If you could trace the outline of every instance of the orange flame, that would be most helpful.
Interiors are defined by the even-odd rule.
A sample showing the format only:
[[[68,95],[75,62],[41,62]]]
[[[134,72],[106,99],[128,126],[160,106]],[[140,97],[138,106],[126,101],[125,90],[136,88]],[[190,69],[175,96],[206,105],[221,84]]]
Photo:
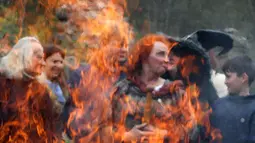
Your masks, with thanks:
[[[84,1],[76,4],[72,12],[71,21],[76,24],[77,28],[83,31],[78,40],[81,43],[86,43],[87,47],[90,49],[87,54],[88,55],[87,60],[90,65],[90,70],[82,73],[82,79],[78,88],[74,89],[72,96],[73,103],[76,108],[71,113],[67,125],[75,142],[112,142],[113,138],[111,132],[112,129],[110,124],[111,106],[111,94],[110,92],[114,85],[114,82],[118,79],[120,72],[126,69],[120,65],[121,56],[125,56],[120,50],[127,49],[128,44],[132,40],[133,34],[132,30],[123,15],[124,10],[122,6],[115,2],[103,0],[98,0],[96,1]],[[85,11],[83,15],[78,13]],[[104,128],[109,125],[111,127]]]
[[[74,108],[71,112],[67,124],[67,126],[71,133],[72,139],[76,142],[112,142],[118,138],[123,138],[123,133],[127,130],[124,126],[119,125],[118,134],[112,134],[111,112],[111,104],[113,93],[112,89],[121,71],[127,70],[119,64],[120,48],[126,49],[133,39],[133,31],[124,16],[125,9],[127,5],[126,1],[114,0],[88,0],[84,1],[78,0],[41,0],[37,2],[46,9],[44,14],[48,22],[53,19],[52,11],[61,6],[68,7],[69,20],[66,25],[74,29],[67,28],[65,32],[71,35],[73,31],[80,33],[77,39],[78,44],[83,45],[90,49],[87,54],[80,50],[80,59],[85,57],[90,65],[90,70],[82,73],[82,80],[78,87],[72,91],[72,99]],[[200,103],[198,100],[199,90],[195,83],[187,87],[185,95],[179,98],[176,103],[164,106],[159,105],[158,112],[164,112],[165,118],[159,119],[150,114],[146,115],[143,119],[144,122],[149,122],[161,129],[169,131],[166,136],[170,138],[172,143],[177,143],[181,141],[189,142],[188,141],[196,131],[196,125],[206,125],[206,134],[212,133],[213,138],[221,138],[217,131],[212,129],[207,118],[211,110],[207,110],[209,105]],[[47,104],[41,104],[43,97],[39,96],[35,96],[37,92],[30,88],[26,94],[24,99],[17,99],[17,104],[11,104],[11,109],[17,110],[17,120],[9,121],[1,126],[0,139],[1,142],[35,142],[54,142],[58,141],[59,137],[56,139],[54,131],[47,128],[51,123],[45,122],[44,117],[40,114],[39,105],[46,106],[44,109],[48,109]],[[46,31],[43,35],[45,38],[52,34],[47,24],[42,20],[28,26],[29,34],[39,34],[41,30]],[[121,122],[125,121],[127,113],[137,110],[136,104],[126,96],[122,102],[128,103],[125,110],[120,113]],[[19,0],[16,4],[19,10],[19,22],[21,26],[26,15],[25,6],[27,1]],[[188,67],[182,71],[182,75],[187,75],[191,72],[198,72],[197,67],[193,67],[191,63],[181,63]],[[161,132],[157,131],[154,136],[148,139],[148,142],[163,142]],[[1,101],[6,103],[6,95],[3,94]],[[31,107],[29,105],[31,98],[35,100]],[[20,26],[19,38],[22,34],[23,30]],[[149,110],[151,102],[147,102],[148,113]],[[142,107],[146,106],[144,103],[139,103]],[[152,100],[149,95],[148,101]],[[148,26],[144,31],[148,31]],[[144,23],[148,25],[148,21]],[[84,54],[88,55],[86,58]]]
[[[11,82],[11,88],[9,84],[3,84],[5,80],[1,80],[1,86],[8,87],[1,94],[1,119],[2,123],[0,127],[1,131],[0,132],[1,136],[0,137],[0,142],[17,142],[21,143],[40,142],[56,142],[61,141],[56,138],[57,134],[54,129],[54,125],[55,121],[54,115],[52,111],[51,104],[49,97],[45,93],[45,88],[42,86],[38,86],[38,83],[33,82],[26,88],[19,84],[23,84],[16,81]],[[15,88],[15,91],[12,89]]]

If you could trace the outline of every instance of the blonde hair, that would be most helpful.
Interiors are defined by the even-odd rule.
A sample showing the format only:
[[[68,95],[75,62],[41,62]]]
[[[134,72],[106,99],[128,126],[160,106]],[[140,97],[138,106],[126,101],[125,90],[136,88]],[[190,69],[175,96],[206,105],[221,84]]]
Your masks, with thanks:
[[[33,53],[32,42],[35,42],[40,43],[38,39],[34,37],[23,37],[14,45],[12,49],[6,56],[2,57],[1,61],[0,62],[0,68],[4,75],[8,77],[9,78],[22,78],[23,76],[24,69],[28,68],[32,63],[31,57],[32,59]]]

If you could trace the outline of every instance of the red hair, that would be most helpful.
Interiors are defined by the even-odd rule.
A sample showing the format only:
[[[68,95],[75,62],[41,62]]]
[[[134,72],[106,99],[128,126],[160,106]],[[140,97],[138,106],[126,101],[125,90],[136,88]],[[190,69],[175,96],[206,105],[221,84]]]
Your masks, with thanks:
[[[155,42],[159,41],[165,44],[170,48],[170,44],[169,42],[164,36],[155,34],[148,34],[138,41],[131,50],[128,60],[129,59],[128,63],[129,65],[129,71],[131,74],[138,73],[142,70],[142,61],[147,59],[149,56],[151,52]]]

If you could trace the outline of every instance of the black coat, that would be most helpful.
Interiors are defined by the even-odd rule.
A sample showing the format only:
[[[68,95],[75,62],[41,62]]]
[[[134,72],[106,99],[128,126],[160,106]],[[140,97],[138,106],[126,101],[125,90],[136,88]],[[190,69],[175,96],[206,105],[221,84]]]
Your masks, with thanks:
[[[213,105],[212,108],[213,112],[211,116],[211,125],[216,128],[220,129],[221,133],[223,137],[222,139],[222,143],[254,143],[255,141],[255,95],[251,95],[247,96],[227,96],[223,98],[218,99]]]
[[[13,142],[47,142],[53,142],[56,131],[54,126],[55,120],[55,115],[52,107],[52,103],[50,98],[45,87],[35,80],[28,79],[23,81],[23,79],[19,80],[9,79],[4,76],[0,76],[0,107],[1,135],[0,142],[7,142],[11,137],[13,140]],[[23,140],[26,139],[21,136],[25,134],[28,136],[27,140]]]

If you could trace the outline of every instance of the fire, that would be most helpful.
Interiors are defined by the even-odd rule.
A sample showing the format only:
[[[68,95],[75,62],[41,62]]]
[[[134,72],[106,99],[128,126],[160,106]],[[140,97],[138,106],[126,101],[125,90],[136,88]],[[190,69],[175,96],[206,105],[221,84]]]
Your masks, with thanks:
[[[129,131],[122,125],[117,125],[119,130],[117,134],[112,133],[113,124],[111,114],[112,101],[114,94],[114,84],[118,78],[121,71],[127,71],[119,62],[120,48],[127,49],[129,43],[131,43],[134,37],[134,32],[124,16],[127,4],[126,1],[94,0],[41,0],[37,2],[45,8],[45,13],[46,19],[50,22],[53,16],[51,11],[55,11],[59,7],[67,9],[69,19],[65,26],[67,27],[66,33],[71,35],[73,31],[80,33],[76,41],[78,45],[83,45],[79,52],[75,51],[79,59],[86,59],[90,65],[90,69],[82,73],[82,79],[78,87],[72,91],[72,102],[74,108],[71,110],[67,125],[73,141],[78,142],[112,142],[116,139],[122,139],[124,132]],[[199,89],[195,83],[189,83],[185,90],[185,94],[177,99],[175,103],[163,106],[160,104],[157,105],[159,114],[164,114],[164,118],[160,119],[151,114],[151,93],[147,94],[147,102],[143,103],[138,103],[140,107],[145,107],[143,121],[144,122],[155,125],[159,129],[163,129],[168,131],[166,135],[171,143],[177,143],[181,141],[187,142],[195,136],[197,132],[196,127],[199,125],[205,126],[207,135],[211,134],[214,139],[220,138],[220,134],[214,129],[210,125],[208,117],[211,111],[207,104],[199,103]],[[17,99],[17,103],[12,105],[11,108],[18,111],[18,119],[7,123],[1,126],[0,137],[0,141],[13,142],[35,142],[34,135],[31,131],[35,132],[41,140],[36,142],[57,142],[61,138],[45,128],[51,124],[44,121],[38,110],[38,102],[43,98],[33,95],[38,92],[31,89],[26,94],[24,99]],[[48,37],[52,35],[51,30],[42,18],[41,20],[27,27],[30,34],[38,34],[43,30],[43,36],[46,42]],[[133,112],[139,108],[127,97],[122,101],[126,106],[125,110],[119,114],[121,122],[125,122],[128,113]],[[186,61],[180,61],[185,68],[181,72],[186,78],[190,72],[198,73],[199,69],[187,61],[193,61],[195,57],[190,56]],[[147,139],[149,143],[159,142],[163,142],[162,133],[158,130],[153,137]],[[22,25],[25,17],[24,5],[23,1],[19,0],[16,5],[23,5],[18,14],[22,15],[19,20]],[[27,106],[31,98],[36,100],[32,107]],[[21,26],[18,38],[23,31]],[[14,133],[9,129],[16,129]],[[42,91],[42,89],[37,90]]]
[[[2,55],[3,54],[4,55],[8,53],[11,48],[9,44],[9,40],[8,37],[9,39],[9,34],[7,33],[2,37],[4,38],[0,39],[0,54]]]
[[[54,125],[55,121],[54,116],[51,111],[52,110],[47,98],[44,94],[45,88],[41,87],[36,83],[30,83],[26,93],[24,91],[25,89],[16,82],[13,82],[15,89],[18,93],[12,93],[14,94],[8,93],[10,89],[13,92],[13,89],[11,88],[2,93],[1,94],[1,119],[2,123],[0,127],[1,131],[0,132],[1,136],[0,137],[0,142],[11,142],[28,143],[36,141],[41,143],[50,142],[56,142],[61,141],[56,138],[58,132],[54,132]],[[9,83],[2,86],[10,87]],[[9,97],[5,97],[6,94]]]
[[[116,117],[117,124],[114,125],[119,129],[114,138],[119,140],[123,138],[123,133],[131,129],[125,128],[126,119],[128,116],[128,114],[134,115],[134,123],[136,119],[142,118],[142,123],[146,123],[150,125],[145,128],[150,128],[151,125],[157,128],[155,135],[147,139],[146,138],[146,142],[159,142],[159,143],[164,141],[163,135],[168,138],[168,142],[175,143],[183,142],[187,143],[191,140],[195,142],[200,142],[200,136],[206,138],[212,137],[214,141],[216,140],[220,140],[221,136],[218,130],[210,126],[209,116],[212,111],[209,106],[208,103],[200,102],[199,98],[200,92],[200,87],[194,82],[189,82],[185,90],[185,94],[182,96],[179,95],[175,101],[171,103],[163,103],[152,101],[151,92],[148,91],[146,98],[141,98],[140,100],[132,99],[130,98],[138,98],[140,97],[125,96],[124,94],[124,99],[117,100],[124,108],[120,109],[116,106],[113,107],[119,114],[120,117]],[[187,68],[183,68],[184,71],[181,71],[184,77],[188,79],[190,73],[199,74],[199,68],[194,66]],[[196,57],[188,56],[183,59],[181,59],[180,63],[185,65],[181,65],[187,67],[185,62],[191,63],[197,61]],[[140,111],[143,111],[143,115],[141,115]],[[170,88],[169,91],[175,91]],[[141,124],[137,120],[137,124]],[[167,134],[163,130],[167,130]],[[202,131],[203,135],[200,135]],[[129,126],[133,125],[126,125]]]
[[[207,102],[201,102],[199,99],[200,91],[200,87],[196,84],[201,84],[191,81],[195,79],[190,79],[190,74],[195,75],[201,74],[201,69],[196,65],[200,65],[198,63],[204,64],[204,59],[197,57],[189,55],[180,59],[179,63],[181,67],[181,75],[187,80],[188,84],[185,90],[185,94],[177,100],[176,104],[167,106],[169,113],[169,117],[164,125],[161,120],[157,121],[157,125],[162,125],[162,128],[166,128],[169,131],[167,136],[171,138],[171,142],[181,142],[179,141],[189,142],[190,139],[193,140],[199,135],[199,129],[200,131],[202,126],[203,130],[203,136],[207,137],[211,137],[213,141],[220,141],[222,137],[218,129],[211,127],[210,124],[209,117],[212,111]],[[173,89],[170,90],[173,92]],[[204,79],[199,79],[202,80]]]
[[[71,112],[67,125],[75,142],[113,142],[113,134],[111,134],[112,127],[110,122],[111,114],[111,102],[112,94],[111,94],[114,84],[117,80],[121,71],[127,70],[119,63],[121,54],[120,49],[126,49],[133,37],[133,33],[132,29],[123,16],[124,14],[124,7],[118,3],[110,1],[96,0],[98,1],[83,1],[79,3],[76,3],[72,12],[70,21],[76,24],[77,28],[81,29],[82,33],[78,39],[79,43],[85,43],[89,49],[86,58],[90,66],[89,70],[82,73],[82,79],[78,88],[74,90],[72,95],[73,103],[76,108]],[[81,15],[81,11],[87,12]]]

